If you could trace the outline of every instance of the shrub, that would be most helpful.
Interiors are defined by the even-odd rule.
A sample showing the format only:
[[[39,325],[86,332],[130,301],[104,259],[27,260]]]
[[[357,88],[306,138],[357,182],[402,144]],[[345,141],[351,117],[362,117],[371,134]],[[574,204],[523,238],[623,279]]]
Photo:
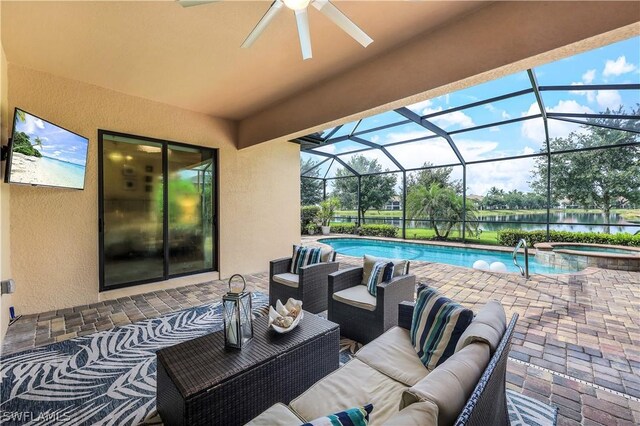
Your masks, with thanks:
[[[355,225],[355,223],[346,222],[344,223],[332,223],[331,226],[331,232],[333,233],[344,234],[355,234],[357,229]]]
[[[317,218],[320,210],[320,206],[303,206],[301,209],[301,233],[305,233],[309,223],[316,223],[318,219]]]
[[[359,235],[364,236],[394,237],[396,237],[398,228],[392,225],[388,225],[384,224],[380,225],[368,225],[364,224],[359,229]]]
[[[551,230],[550,233],[550,242],[568,242],[632,246],[640,247],[640,235],[633,235],[629,233],[605,234],[606,233],[584,232],[556,231]],[[521,238],[524,238],[530,246],[540,242],[547,242],[546,231],[542,230],[532,231],[527,231],[511,229],[498,231],[498,238],[499,244],[506,246],[515,246]]]

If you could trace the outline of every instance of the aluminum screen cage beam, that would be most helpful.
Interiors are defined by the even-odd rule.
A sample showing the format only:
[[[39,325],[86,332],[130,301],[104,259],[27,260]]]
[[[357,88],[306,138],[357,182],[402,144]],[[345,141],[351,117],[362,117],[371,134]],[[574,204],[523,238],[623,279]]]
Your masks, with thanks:
[[[550,225],[560,225],[551,221],[552,198],[551,173],[551,160],[553,156],[581,152],[629,147],[640,147],[640,140],[615,144],[553,151],[551,145],[550,123],[555,122],[594,127],[625,132],[636,135],[640,134],[640,115],[635,114],[627,115],[609,111],[602,113],[586,113],[554,111],[545,106],[543,93],[582,91],[640,91],[640,84],[591,84],[569,85],[540,85],[534,69],[527,69],[526,73],[531,87],[512,91],[505,94],[475,101],[451,108],[434,111],[421,115],[406,107],[393,110],[398,116],[398,120],[377,126],[361,129],[363,120],[358,120],[348,133],[335,136],[347,124],[334,127],[322,137],[317,133],[296,139],[292,142],[300,143],[302,152],[326,157],[326,159],[302,172],[307,174],[333,158],[332,168],[336,162],[351,174],[350,176],[329,176],[329,168],[323,176],[300,176],[305,179],[318,179],[323,181],[323,197],[326,198],[327,181],[346,178],[358,178],[358,191],[357,198],[358,212],[357,223],[361,222],[360,211],[360,189],[362,177],[397,173],[401,173],[402,217],[402,237],[406,239],[406,211],[407,173],[441,168],[462,167],[462,192],[465,214],[467,195],[467,167],[472,165],[530,158],[546,158],[546,221],[532,224],[546,225],[547,240],[549,237]],[[452,136],[526,121],[541,120],[544,132],[541,151],[493,158],[466,159]],[[449,114],[483,106],[487,107],[493,103],[507,100],[532,94],[540,112],[533,114],[499,120],[448,131],[432,122]],[[435,139],[445,140],[458,162],[443,164],[426,164],[422,167],[409,167],[393,155],[388,148]],[[398,169],[369,173],[361,173],[350,166],[341,157],[370,152],[375,149],[381,154],[381,158],[386,158]],[[384,130],[399,129],[407,124],[416,125],[434,134],[423,135],[386,143],[365,139],[363,135],[371,135]],[[328,146],[349,140],[365,147],[342,153],[329,153],[316,150],[316,148]],[[625,128],[623,124],[602,123],[593,120],[625,120],[633,125]],[[466,213],[462,219],[462,236],[464,241],[467,222]],[[481,220],[472,222],[485,223]]]

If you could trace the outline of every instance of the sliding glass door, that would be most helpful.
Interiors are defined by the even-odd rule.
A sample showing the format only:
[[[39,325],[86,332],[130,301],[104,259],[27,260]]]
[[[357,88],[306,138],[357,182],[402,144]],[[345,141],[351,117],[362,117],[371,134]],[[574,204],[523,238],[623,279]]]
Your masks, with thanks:
[[[99,147],[100,247],[100,289],[104,290],[142,283],[162,280],[181,275],[216,270],[216,171],[215,150],[104,131],[99,131]]]

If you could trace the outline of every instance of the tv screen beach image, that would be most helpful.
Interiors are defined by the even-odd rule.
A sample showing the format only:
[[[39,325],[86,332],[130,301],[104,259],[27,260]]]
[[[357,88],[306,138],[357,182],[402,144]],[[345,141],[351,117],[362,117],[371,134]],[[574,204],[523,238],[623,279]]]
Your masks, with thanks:
[[[12,156],[8,182],[83,189],[85,174],[88,143],[87,139],[16,108],[12,146]]]

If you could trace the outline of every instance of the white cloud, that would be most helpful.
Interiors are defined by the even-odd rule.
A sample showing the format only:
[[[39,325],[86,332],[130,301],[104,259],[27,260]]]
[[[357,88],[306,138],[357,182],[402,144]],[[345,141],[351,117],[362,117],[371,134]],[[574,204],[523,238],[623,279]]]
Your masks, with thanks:
[[[627,62],[625,55],[619,57],[615,60],[606,60],[605,67],[602,73],[604,77],[617,76],[634,71],[637,67],[635,65]]]
[[[535,169],[535,160],[532,158],[524,159],[500,161],[471,165],[467,167],[467,178],[468,194],[472,194],[485,195],[492,186],[508,191],[515,189],[525,192],[530,192],[531,170]],[[525,147],[525,154],[527,150]]]
[[[596,98],[597,104],[603,109],[609,108],[611,110],[617,110],[622,103],[621,96],[617,90],[601,90],[597,92]]]
[[[594,81],[596,73],[596,69],[592,69],[587,71],[582,75],[582,81],[586,84],[590,84]]]
[[[464,128],[473,127],[475,124],[470,116],[467,115],[461,111],[454,111],[454,112],[435,117],[431,119],[435,124],[445,129],[450,127],[457,126]]]
[[[379,135],[374,135],[370,137],[371,141],[371,142],[376,143],[378,142],[380,138]]]
[[[446,129],[453,126],[458,126],[461,128],[473,127],[475,125],[471,117],[465,114],[461,111],[453,111],[455,112],[448,113],[435,117],[430,118],[429,120],[440,127]],[[426,100],[409,106],[409,108],[422,116],[443,111],[442,106],[434,108],[431,100]]]
[[[501,117],[506,120],[512,118],[510,114],[503,110],[501,113]]]
[[[500,128],[496,126],[492,126],[494,127],[490,127],[489,130],[491,132],[500,132]]]
[[[540,120],[527,120],[522,122],[521,134],[530,140],[539,144],[545,140],[545,135],[544,128]],[[574,100],[560,100],[557,105],[550,107],[546,107],[547,112],[584,113],[593,113],[594,111],[587,106],[580,104]],[[569,123],[556,120],[549,120],[548,124],[549,128],[550,137],[566,137],[572,132],[581,132],[581,127],[577,124]],[[532,115],[540,113],[537,103],[532,103],[526,115]]]
[[[40,119],[34,117],[27,114],[25,115],[24,132],[29,135],[32,135],[36,133],[36,129],[40,129],[40,130],[44,129],[44,122]]]

